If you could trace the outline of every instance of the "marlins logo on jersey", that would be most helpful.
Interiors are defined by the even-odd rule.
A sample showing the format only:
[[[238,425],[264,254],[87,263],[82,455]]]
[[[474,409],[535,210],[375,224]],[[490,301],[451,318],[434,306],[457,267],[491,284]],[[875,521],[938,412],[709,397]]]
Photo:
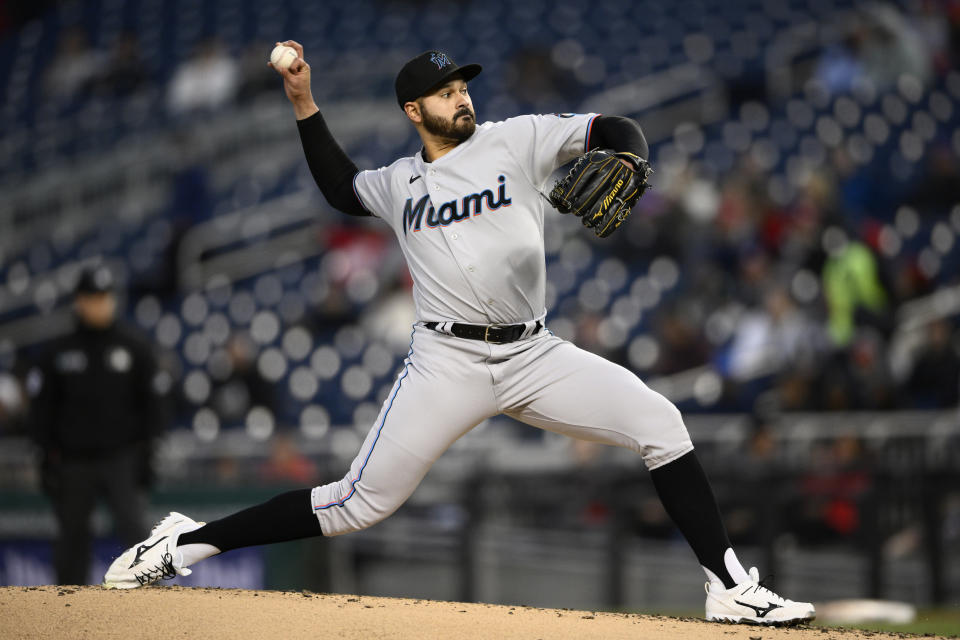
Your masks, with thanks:
[[[493,191],[489,189],[467,195],[462,198],[449,201],[436,208],[432,204],[428,207],[429,195],[423,195],[414,206],[412,198],[408,198],[405,204],[403,212],[403,224],[404,234],[411,230],[415,232],[421,230],[425,211],[427,228],[445,227],[454,222],[459,222],[481,214],[484,204],[489,212],[512,204],[512,199],[506,196],[506,177],[501,174],[498,178],[499,185],[496,198]]]

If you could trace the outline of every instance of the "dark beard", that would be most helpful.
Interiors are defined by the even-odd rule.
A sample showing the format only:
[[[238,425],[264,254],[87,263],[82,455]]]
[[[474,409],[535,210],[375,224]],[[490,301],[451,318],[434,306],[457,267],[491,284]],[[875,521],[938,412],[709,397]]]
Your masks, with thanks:
[[[423,125],[427,132],[437,137],[453,140],[460,144],[473,135],[476,127],[475,115],[472,109],[464,108],[457,112],[451,122],[430,113],[421,105],[421,111],[423,119]],[[469,117],[459,118],[463,115],[469,115]]]

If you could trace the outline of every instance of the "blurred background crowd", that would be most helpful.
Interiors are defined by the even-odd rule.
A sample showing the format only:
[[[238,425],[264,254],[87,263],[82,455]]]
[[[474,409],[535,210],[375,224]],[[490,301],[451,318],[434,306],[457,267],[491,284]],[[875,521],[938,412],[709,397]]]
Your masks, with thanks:
[[[13,430],[27,404],[16,382],[30,351],[57,331],[11,332],[64,306],[77,266],[94,258],[110,261],[126,285],[128,314],[164,348],[176,377],[179,424],[247,425],[251,408],[263,407],[271,424],[348,423],[359,408],[368,419],[406,349],[408,279],[386,228],[338,216],[311,189],[289,116],[260,139],[241,121],[255,105],[284,106],[279,80],[264,62],[275,38],[299,37],[316,72],[316,97],[323,106],[386,101],[395,62],[433,42],[459,60],[478,60],[489,67],[472,89],[482,121],[526,113],[605,107],[638,118],[658,110],[649,133],[656,178],[625,233],[599,244],[558,216],[550,216],[548,311],[552,330],[652,378],[707,367],[684,410],[754,411],[758,402],[788,410],[937,408],[957,405],[960,361],[953,305],[929,318],[908,303],[952,290],[958,284],[958,95],[956,8],[936,1],[897,4],[760,3],[692,13],[651,4],[638,24],[619,23],[619,37],[597,39],[605,17],[617,14],[616,1],[585,11],[575,3],[434,7],[390,2],[297,11],[233,2],[171,4],[146,2],[41,3],[7,10],[4,35],[2,155],[4,204],[0,299],[3,431]],[[355,126],[346,144],[365,167],[382,166],[417,146],[397,113],[385,125],[366,109],[332,121],[335,131]],[[294,230],[310,236],[308,252],[278,249],[257,270],[235,264],[245,248],[289,244],[282,197],[290,193],[308,199],[314,218]],[[230,392],[234,378],[248,386],[246,403]],[[900,331],[922,314],[922,336]],[[656,90],[679,105],[657,104]],[[225,132],[211,140],[210,124]]]
[[[738,455],[770,460],[784,438],[774,427],[792,414],[815,412],[831,427],[833,412],[955,411],[960,393],[960,3],[946,0],[772,0],[446,2],[365,0],[347,3],[121,0],[0,4],[0,436],[10,443],[31,437],[30,374],[53,340],[69,331],[75,282],[85,265],[105,264],[117,278],[121,316],[155,345],[169,417],[167,428],[185,450],[234,436],[269,444],[273,453],[255,477],[306,484],[323,476],[318,451],[349,458],[378,412],[406,350],[413,316],[409,276],[387,227],[335,213],[317,192],[301,154],[293,115],[266,60],[275,40],[296,39],[313,68],[313,94],[338,138],[361,168],[376,168],[417,150],[418,140],[391,98],[394,74],[404,60],[429,47],[444,50],[458,62],[485,65],[470,89],[480,122],[526,113],[595,111],[637,118],[651,143],[652,185],[621,232],[599,241],[569,218],[547,212],[548,328],[625,366],[676,402],[693,421],[743,417]],[[808,471],[826,458],[851,473],[828,483],[846,495],[858,495],[866,441],[862,431],[807,453]],[[837,535],[857,529],[848,510],[828,501],[813,521]],[[237,479],[243,464],[222,455],[215,477]],[[506,428],[512,437],[535,442],[540,434]],[[595,451],[577,451],[576,460],[596,459]],[[808,495],[824,486],[808,478]]]

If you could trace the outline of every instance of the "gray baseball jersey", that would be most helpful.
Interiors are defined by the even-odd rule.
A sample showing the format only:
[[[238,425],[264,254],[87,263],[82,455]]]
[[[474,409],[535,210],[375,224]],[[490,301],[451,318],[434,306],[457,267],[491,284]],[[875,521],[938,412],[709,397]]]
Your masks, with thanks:
[[[413,296],[420,321],[455,321],[479,324],[524,322],[544,315],[545,271],[543,232],[545,198],[541,195],[545,182],[557,167],[584,153],[590,125],[596,115],[530,115],[479,125],[471,137],[435,162],[426,163],[420,154],[398,160],[386,168],[358,173],[353,186],[365,208],[391,225],[405,256],[414,282]]]
[[[530,425],[579,438],[628,448],[640,453],[649,468],[656,468],[685,454],[693,448],[678,409],[629,371],[542,330],[537,322],[545,316],[544,184],[557,167],[584,153],[594,114],[524,116],[478,126],[471,137],[434,162],[426,163],[419,153],[375,171],[361,171],[354,180],[355,193],[367,209],[390,225],[399,241],[413,278],[417,318],[405,364],[349,471],[340,481],[313,488],[311,500],[324,535],[336,535],[368,527],[391,514],[409,497],[435,460],[456,440],[484,419],[503,413]],[[527,325],[519,340],[504,345],[450,336],[448,326],[452,323]],[[427,322],[441,323],[432,330],[423,325]]]

